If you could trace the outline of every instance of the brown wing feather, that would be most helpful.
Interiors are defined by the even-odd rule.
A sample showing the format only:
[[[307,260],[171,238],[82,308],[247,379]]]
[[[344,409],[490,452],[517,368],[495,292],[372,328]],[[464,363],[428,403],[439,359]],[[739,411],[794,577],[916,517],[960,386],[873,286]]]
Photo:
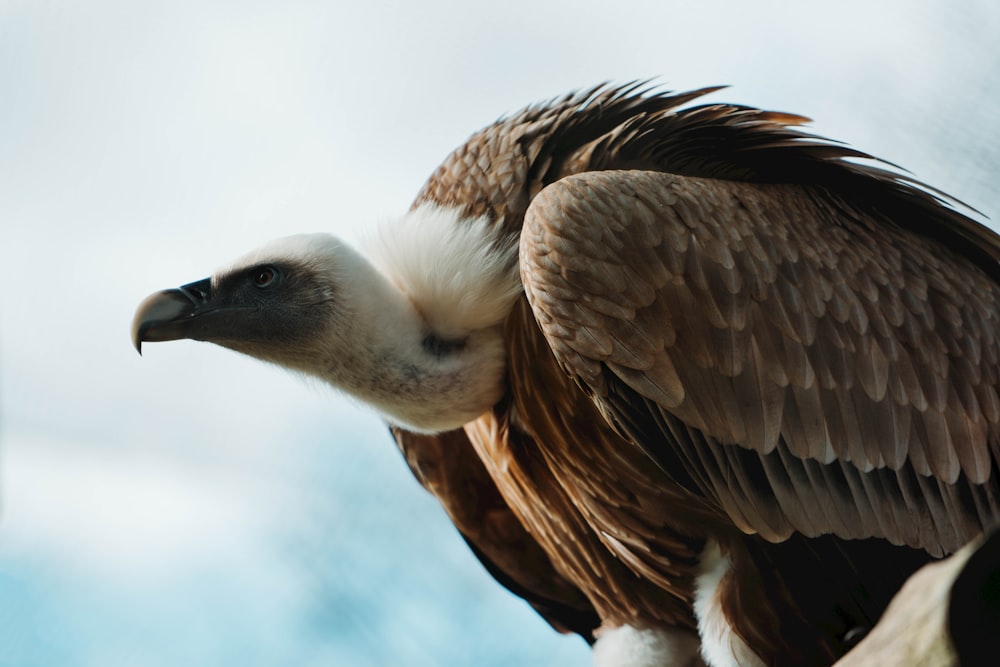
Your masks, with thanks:
[[[423,487],[438,499],[465,540],[490,573],[504,586],[527,601],[556,629],[562,632],[576,632],[592,643],[600,619],[582,592],[557,572],[546,554],[518,520],[503,499],[464,432],[459,430],[436,435],[417,434],[393,427],[392,432],[411,470]]]
[[[704,502],[672,484],[640,448],[624,440],[610,428],[593,403],[572,382],[558,366],[524,299],[517,303],[507,322],[512,397],[464,428],[507,503],[568,580],[575,582],[588,596],[606,625],[636,624],[694,629],[692,610],[693,582],[706,530],[712,529],[716,535],[732,532]]]
[[[935,220],[889,220],[876,205],[853,206],[824,187],[730,182],[637,171],[588,172],[561,180],[540,193],[527,213],[521,248],[522,277],[535,314],[558,359],[570,373],[586,384],[604,410],[632,427],[630,433],[668,472],[680,468],[743,529],[779,541],[794,531],[854,538],[877,536],[937,553],[952,551],[996,520],[999,423],[996,407],[1000,349],[1000,288],[982,267],[922,234]],[[859,517],[859,508],[884,516],[877,527]]]

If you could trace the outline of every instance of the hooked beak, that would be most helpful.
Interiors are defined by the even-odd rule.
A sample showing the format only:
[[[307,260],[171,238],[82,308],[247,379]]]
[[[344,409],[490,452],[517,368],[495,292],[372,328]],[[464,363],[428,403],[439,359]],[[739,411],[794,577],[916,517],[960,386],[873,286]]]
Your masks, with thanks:
[[[192,322],[200,315],[215,310],[210,306],[211,288],[211,280],[206,278],[177,288],[160,291],[149,296],[140,304],[135,314],[132,325],[132,340],[140,355],[142,342],[158,342],[176,340],[190,337]]]

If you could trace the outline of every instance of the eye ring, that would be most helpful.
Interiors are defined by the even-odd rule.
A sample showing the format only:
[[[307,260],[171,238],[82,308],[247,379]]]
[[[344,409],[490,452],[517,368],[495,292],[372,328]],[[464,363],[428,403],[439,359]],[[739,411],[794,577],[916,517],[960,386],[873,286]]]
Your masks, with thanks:
[[[281,277],[281,273],[276,267],[269,265],[265,265],[252,270],[250,278],[253,285],[259,289],[267,289],[276,285]]]

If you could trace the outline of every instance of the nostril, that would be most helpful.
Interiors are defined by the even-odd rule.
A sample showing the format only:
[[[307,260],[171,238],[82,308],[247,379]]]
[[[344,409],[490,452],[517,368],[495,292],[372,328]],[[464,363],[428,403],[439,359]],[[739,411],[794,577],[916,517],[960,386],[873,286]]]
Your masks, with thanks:
[[[201,304],[208,300],[211,292],[211,283],[210,279],[204,279],[199,281],[193,282],[179,287],[178,290],[182,293],[194,304]]]

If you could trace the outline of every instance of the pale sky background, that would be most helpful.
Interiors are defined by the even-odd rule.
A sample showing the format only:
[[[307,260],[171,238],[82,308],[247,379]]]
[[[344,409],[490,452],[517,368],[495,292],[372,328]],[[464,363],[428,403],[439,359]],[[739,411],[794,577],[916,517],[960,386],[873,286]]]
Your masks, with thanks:
[[[413,480],[378,418],[327,390],[222,349],[190,342],[149,346],[141,359],[128,342],[132,310],[147,293],[196,279],[269,238],[305,231],[330,231],[350,237],[401,211],[446,154],[482,126],[527,104],[597,83],[654,77],[667,89],[732,84],[711,98],[795,112],[815,118],[814,129],[892,161],[993,217],[1000,218],[1000,8],[995,0],[786,2],[648,1],[364,2],[0,1],[0,547],[0,666],[316,665],[437,667],[590,664],[583,641],[558,634],[486,575],[432,500]]]

